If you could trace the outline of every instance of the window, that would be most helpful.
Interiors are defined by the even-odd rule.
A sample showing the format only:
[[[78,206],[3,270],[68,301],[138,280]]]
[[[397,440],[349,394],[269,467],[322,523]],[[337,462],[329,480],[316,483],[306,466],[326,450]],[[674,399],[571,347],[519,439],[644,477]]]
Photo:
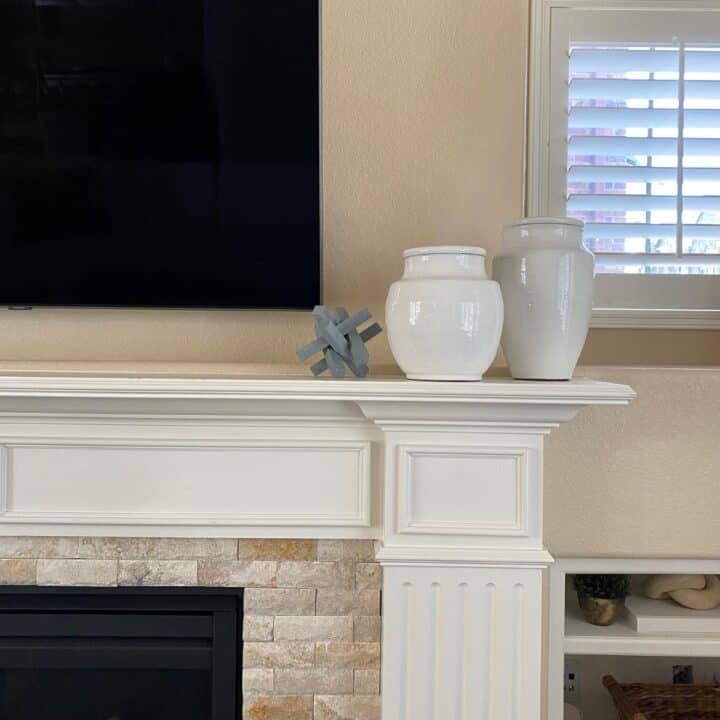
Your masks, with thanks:
[[[528,202],[529,214],[568,215],[585,221],[585,245],[596,254],[594,326],[687,327],[720,327],[720,4],[687,0],[632,1],[619,4],[603,0],[536,0],[534,4]]]

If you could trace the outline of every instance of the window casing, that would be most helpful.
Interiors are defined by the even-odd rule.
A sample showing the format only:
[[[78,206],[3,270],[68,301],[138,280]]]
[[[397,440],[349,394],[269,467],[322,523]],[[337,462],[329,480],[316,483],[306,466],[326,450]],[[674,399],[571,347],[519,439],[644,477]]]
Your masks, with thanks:
[[[570,215],[586,221],[585,243],[597,256],[593,325],[603,327],[720,327],[720,7],[717,3],[671,0],[610,2],[606,0],[534,0],[533,9],[528,166],[528,215]]]

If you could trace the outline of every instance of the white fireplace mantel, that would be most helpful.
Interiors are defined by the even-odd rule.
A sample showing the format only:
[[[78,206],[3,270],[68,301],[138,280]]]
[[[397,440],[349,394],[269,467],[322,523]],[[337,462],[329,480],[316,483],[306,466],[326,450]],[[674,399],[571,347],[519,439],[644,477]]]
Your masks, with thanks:
[[[166,373],[91,374],[24,372],[0,375],[0,535],[96,535],[374,538],[381,541],[378,558],[384,567],[383,606],[383,719],[388,720],[539,720],[541,715],[542,617],[542,572],[552,561],[542,542],[542,436],[588,405],[625,405],[635,396],[630,387],[587,380],[535,383],[498,379],[480,383],[412,382],[399,379],[342,380],[280,377],[247,377],[231,372],[203,376]]]

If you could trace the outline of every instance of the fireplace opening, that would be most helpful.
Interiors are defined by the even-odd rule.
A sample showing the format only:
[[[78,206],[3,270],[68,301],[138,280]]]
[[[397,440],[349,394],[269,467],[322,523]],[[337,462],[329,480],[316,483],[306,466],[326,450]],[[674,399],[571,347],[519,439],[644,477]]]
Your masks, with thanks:
[[[159,720],[237,720],[241,706],[242,590],[185,588],[33,588],[8,587],[0,589],[0,720]]]

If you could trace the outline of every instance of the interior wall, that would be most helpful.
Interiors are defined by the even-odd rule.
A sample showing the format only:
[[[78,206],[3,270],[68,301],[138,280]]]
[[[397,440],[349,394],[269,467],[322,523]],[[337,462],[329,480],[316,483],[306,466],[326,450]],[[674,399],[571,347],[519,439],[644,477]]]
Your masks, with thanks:
[[[547,439],[545,461],[545,541],[551,553],[559,556],[693,557],[704,558],[720,557],[720,441],[720,369],[700,368],[693,369],[584,367],[577,370],[579,375],[628,384],[634,388],[638,398],[628,407],[595,407],[582,410],[575,419],[554,431]]]
[[[525,111],[529,0],[323,0],[324,280],[326,303],[357,308],[368,306],[381,323],[388,286],[402,274],[401,250],[420,244],[472,243],[487,247],[490,258],[499,246],[503,221],[523,215]],[[313,334],[309,313],[177,310],[35,309],[31,311],[0,311],[0,358],[7,360],[155,361],[292,363],[295,349]],[[598,364],[717,364],[720,360],[720,333],[636,331],[592,331],[582,362]],[[372,365],[377,368],[393,362],[385,336],[372,342]]]

